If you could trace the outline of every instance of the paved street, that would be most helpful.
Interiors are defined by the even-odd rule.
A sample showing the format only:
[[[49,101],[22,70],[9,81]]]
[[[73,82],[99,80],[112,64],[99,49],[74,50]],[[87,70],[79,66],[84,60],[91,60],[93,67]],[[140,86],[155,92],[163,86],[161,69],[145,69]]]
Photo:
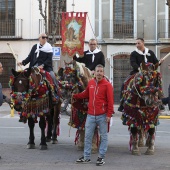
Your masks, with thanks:
[[[117,170],[170,170],[170,147],[169,143],[170,139],[170,119],[161,119],[160,122],[161,123],[157,128],[156,134],[155,149],[155,155],[151,156],[144,155],[146,147],[141,148],[142,156],[135,156],[131,155],[128,149],[129,134],[126,126],[121,125],[120,115],[117,112],[113,119],[113,125],[111,128],[109,135],[109,146],[107,154],[105,159],[106,163],[103,167],[96,167],[95,163],[97,158],[97,154],[93,154],[91,158],[92,162],[89,164],[75,164],[75,160],[82,155],[82,151],[77,151],[75,144],[74,146],[75,129],[71,128],[71,130],[67,124],[69,119],[68,115],[61,115],[61,134],[58,139],[60,141],[56,145],[49,143],[48,146],[48,150],[43,151],[38,148],[40,140],[40,130],[37,123],[35,129],[35,137],[36,149],[32,150],[26,149],[26,145],[28,141],[28,137],[29,131],[27,124],[19,123],[17,113],[14,117],[10,117],[10,108],[5,103],[0,109],[0,154],[2,158],[0,161],[0,170],[48,170],[46,169],[55,170],[57,169],[68,170],[72,169],[83,170],[87,169],[92,170],[98,169]]]

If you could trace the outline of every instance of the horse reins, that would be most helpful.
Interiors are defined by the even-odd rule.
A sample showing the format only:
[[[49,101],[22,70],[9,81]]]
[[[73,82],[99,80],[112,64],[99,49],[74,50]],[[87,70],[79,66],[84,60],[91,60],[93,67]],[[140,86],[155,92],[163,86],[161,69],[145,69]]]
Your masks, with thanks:
[[[134,77],[133,82],[133,87],[134,87],[136,91],[138,96],[142,99],[143,99],[143,98],[138,91],[135,84],[136,77],[137,73]]]

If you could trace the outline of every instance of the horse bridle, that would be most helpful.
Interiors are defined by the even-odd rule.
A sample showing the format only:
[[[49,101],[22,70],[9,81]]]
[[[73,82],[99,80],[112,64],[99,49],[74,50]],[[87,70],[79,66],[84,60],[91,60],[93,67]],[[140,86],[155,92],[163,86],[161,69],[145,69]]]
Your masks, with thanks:
[[[133,86],[135,89],[138,96],[142,99],[144,98],[142,97],[137,89],[135,84],[136,76],[138,73],[134,76],[133,81]]]

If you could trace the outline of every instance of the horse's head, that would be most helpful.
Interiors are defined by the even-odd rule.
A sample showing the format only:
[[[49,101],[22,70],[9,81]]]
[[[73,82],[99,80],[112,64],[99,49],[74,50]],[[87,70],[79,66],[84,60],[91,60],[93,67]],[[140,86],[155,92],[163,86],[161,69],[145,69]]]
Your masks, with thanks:
[[[58,77],[59,75],[61,79],[60,81],[61,91],[61,95],[63,99],[70,99],[74,90],[76,90],[76,84],[78,80],[77,75],[77,71],[72,67],[67,67],[69,66],[65,67],[65,69],[61,68],[60,68],[58,72]]]
[[[155,64],[150,63],[146,63],[142,62],[140,67],[141,71],[134,77],[135,83],[132,85],[137,88],[136,89],[137,94],[145,101],[146,106],[150,106],[157,105],[161,102],[158,99],[158,94],[159,96],[161,92],[162,94],[162,83],[160,74],[157,70],[158,66],[158,63],[154,65]]]
[[[61,85],[62,89],[62,97],[65,99],[70,99],[72,95],[72,93],[77,93],[83,91],[88,81],[87,80],[87,76],[85,76],[85,72],[83,66],[81,66],[81,63],[78,63],[74,60],[70,61],[72,62],[66,63],[65,61],[65,66],[64,70],[62,67],[58,72],[59,76],[62,77]],[[91,79],[91,76],[89,72],[89,76]]]
[[[11,89],[12,87],[12,91],[11,95],[14,105],[15,110],[17,111],[21,111],[23,106],[22,105],[24,100],[26,100],[27,96],[24,96],[28,93],[29,87],[29,78],[31,73],[31,69],[23,70],[25,71],[18,72],[13,69],[10,71],[12,71],[13,77],[11,77],[10,83]]]

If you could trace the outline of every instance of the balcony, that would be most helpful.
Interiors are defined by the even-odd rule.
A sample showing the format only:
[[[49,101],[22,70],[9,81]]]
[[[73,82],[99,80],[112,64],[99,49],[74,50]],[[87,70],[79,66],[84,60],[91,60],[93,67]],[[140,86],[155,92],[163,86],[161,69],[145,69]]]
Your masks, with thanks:
[[[158,20],[158,39],[160,40],[164,40],[164,41],[169,39],[170,41],[170,19],[160,19],[162,20]]]
[[[7,39],[21,39],[22,37],[22,19],[17,19],[15,20],[0,20],[0,40]]]
[[[103,28],[103,38],[116,39],[136,39],[138,37],[144,38],[144,20],[132,20],[128,21],[114,20],[103,20],[103,24],[102,22]]]

